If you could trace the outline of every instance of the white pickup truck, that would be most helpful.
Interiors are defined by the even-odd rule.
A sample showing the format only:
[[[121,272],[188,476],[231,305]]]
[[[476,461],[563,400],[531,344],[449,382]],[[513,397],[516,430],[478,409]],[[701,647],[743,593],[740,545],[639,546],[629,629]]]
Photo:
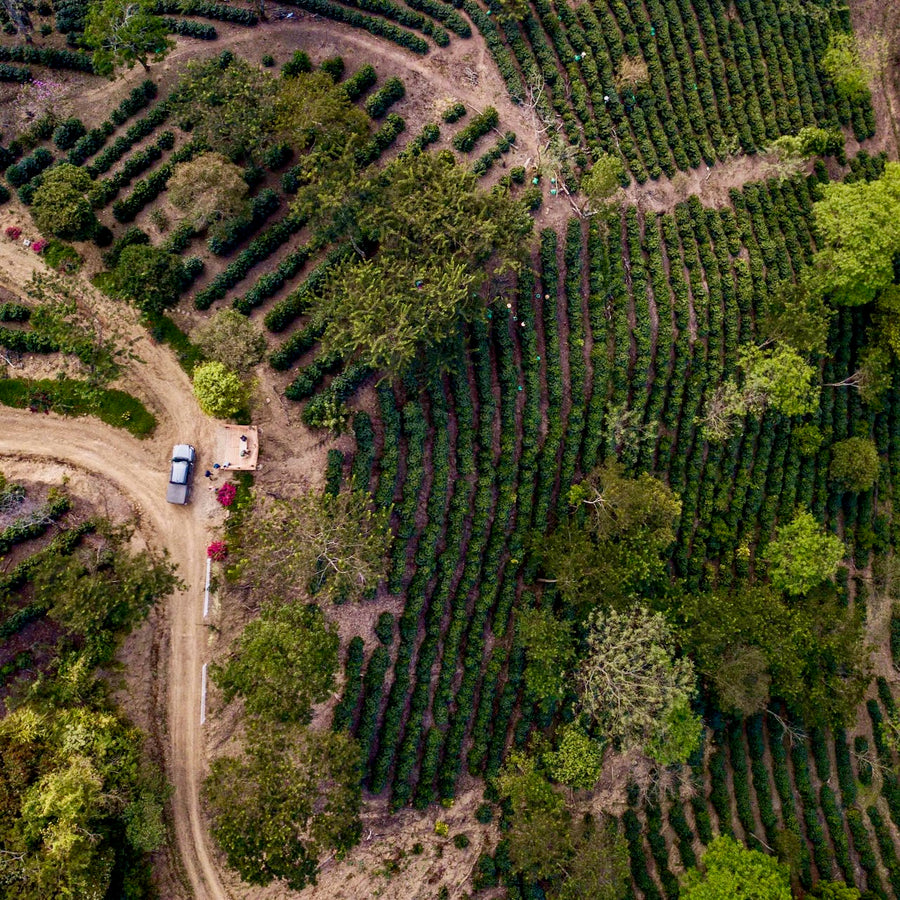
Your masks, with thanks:
[[[194,446],[186,444],[179,444],[173,448],[169,481],[166,496],[167,502],[184,505],[188,503],[190,498],[191,486],[196,455]]]

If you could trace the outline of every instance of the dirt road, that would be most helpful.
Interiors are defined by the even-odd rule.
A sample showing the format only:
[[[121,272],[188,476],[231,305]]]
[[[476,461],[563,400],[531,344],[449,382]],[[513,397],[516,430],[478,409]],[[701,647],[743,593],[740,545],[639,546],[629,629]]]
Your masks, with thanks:
[[[172,811],[179,854],[196,900],[225,900],[228,896],[218,876],[200,813],[199,789],[205,758],[204,737],[199,721],[201,667],[204,661],[207,630],[202,624],[202,606],[205,577],[205,553],[211,534],[209,519],[215,501],[205,489],[202,469],[211,463],[215,424],[200,412],[192,395],[190,382],[167,348],[153,344],[137,323],[134,311],[103,298],[82,280],[79,286],[95,310],[108,322],[114,320],[133,357],[120,386],[140,397],[158,418],[159,425],[152,439],[142,441],[91,418],[70,419],[0,407],[0,456],[62,462],[98,474],[116,486],[133,504],[143,533],[150,542],[168,551],[187,588],[171,597],[168,619],[171,627],[167,687],[167,771],[174,788]],[[174,442],[191,442],[198,448],[200,477],[192,504],[182,509],[164,501],[169,455]],[[12,289],[21,288],[35,268],[43,268],[39,260],[18,245],[0,241],[0,280]]]

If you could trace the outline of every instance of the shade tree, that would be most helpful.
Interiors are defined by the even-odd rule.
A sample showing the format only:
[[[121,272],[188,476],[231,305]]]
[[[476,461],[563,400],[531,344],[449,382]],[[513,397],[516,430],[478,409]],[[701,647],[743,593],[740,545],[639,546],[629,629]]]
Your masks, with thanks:
[[[639,749],[662,765],[685,760],[699,743],[700,735],[697,716],[689,708],[696,689],[696,679],[692,661],[676,655],[676,632],[663,614],[635,606],[625,611],[598,609],[588,619],[587,650],[577,670],[580,709],[597,724],[600,733],[617,742],[626,750]]]
[[[719,836],[708,845],[702,858],[700,867],[689,869],[683,879],[680,895],[684,900],[791,900],[790,878],[788,870],[775,859],[758,850],[750,850],[729,836]]]
[[[792,520],[779,526],[774,539],[765,547],[764,558],[768,565],[768,574],[774,587],[791,595],[803,595],[826,580],[833,578],[846,552],[843,542],[835,535],[825,530],[808,510],[797,510]]]
[[[62,163],[46,171],[34,195],[31,210],[36,226],[43,233],[70,240],[91,238],[97,227],[97,218],[86,195],[93,185],[91,178],[82,168],[66,163]]]
[[[830,477],[841,485],[846,491],[859,492],[869,490],[876,482],[880,469],[880,461],[876,444],[871,438],[851,437],[833,444],[832,457],[829,472]]]
[[[213,664],[209,674],[222,690],[226,703],[240,695],[247,712],[265,719],[304,724],[309,724],[313,705],[326,699],[334,687],[339,645],[336,625],[327,621],[316,605],[273,601],[263,607],[260,617],[248,623],[233,645],[231,654],[224,664]]]
[[[93,66],[97,74],[113,77],[119,68],[131,69],[138,62],[146,72],[150,61],[157,62],[163,59],[174,46],[174,42],[168,37],[168,29],[162,18],[155,14],[155,4],[150,0],[92,0],[87,9],[83,39],[84,44],[93,51]]]
[[[208,358],[227,366],[240,373],[246,373],[263,359],[267,345],[265,337],[257,324],[234,309],[222,309],[213,314],[211,318],[192,333],[192,340]]]
[[[242,170],[219,153],[208,152],[176,165],[167,185],[167,194],[173,206],[185,214],[186,221],[198,230],[205,228],[217,221],[233,217],[245,208],[249,190],[247,183],[242,176]]]
[[[212,361],[195,367],[192,380],[193,392],[202,411],[208,415],[219,418],[229,418],[235,416],[244,409],[248,401],[249,391],[248,386],[239,375],[220,362]]]
[[[357,600],[373,590],[385,575],[392,538],[386,512],[373,508],[371,496],[364,491],[345,491],[335,495],[309,491],[294,500],[257,500],[254,512],[243,525],[239,544],[233,550],[229,576],[236,584],[244,586],[262,597],[277,596],[287,600],[301,597],[310,592],[323,601]]]

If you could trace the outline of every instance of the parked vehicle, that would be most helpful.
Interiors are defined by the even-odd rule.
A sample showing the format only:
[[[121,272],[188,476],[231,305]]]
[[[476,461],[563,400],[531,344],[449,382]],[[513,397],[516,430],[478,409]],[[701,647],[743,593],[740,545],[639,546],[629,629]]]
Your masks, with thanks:
[[[196,458],[195,448],[191,445],[185,444],[180,444],[173,447],[169,482],[166,496],[167,502],[185,505],[189,502],[190,497],[194,466]]]

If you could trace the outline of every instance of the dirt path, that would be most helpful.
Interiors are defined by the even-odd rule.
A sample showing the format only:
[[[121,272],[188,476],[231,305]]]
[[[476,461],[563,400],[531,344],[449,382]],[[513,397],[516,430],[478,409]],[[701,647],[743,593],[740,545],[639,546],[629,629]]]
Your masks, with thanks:
[[[0,456],[62,462],[96,473],[113,483],[133,503],[143,532],[157,545],[168,550],[187,588],[171,597],[168,617],[170,625],[167,700],[167,723],[156,723],[167,731],[167,769],[174,790],[172,808],[176,838],[183,867],[196,897],[211,900],[228,897],[219,879],[201,817],[198,789],[205,764],[204,736],[199,721],[201,668],[206,656],[206,630],[200,621],[205,575],[205,554],[215,502],[199,481],[192,505],[181,509],[165,502],[167,462],[173,442],[186,440],[198,447],[200,472],[210,461],[208,454],[214,445],[214,423],[198,411],[187,377],[166,347],[154,345],[137,323],[133,311],[98,296],[86,282],[78,284],[106,320],[113,315],[135,358],[120,384],[140,397],[160,420],[154,438],[142,441],[91,418],[71,419],[0,407]],[[37,257],[17,244],[0,240],[0,280],[19,290],[36,268],[44,268]]]

